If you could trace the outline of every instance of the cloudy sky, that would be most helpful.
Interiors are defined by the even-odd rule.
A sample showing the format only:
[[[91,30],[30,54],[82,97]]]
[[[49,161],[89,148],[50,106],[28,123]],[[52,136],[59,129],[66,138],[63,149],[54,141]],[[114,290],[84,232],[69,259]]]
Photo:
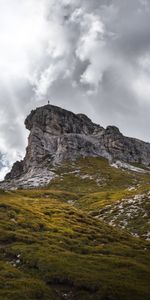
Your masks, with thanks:
[[[136,137],[150,142],[150,120],[149,116],[150,112],[150,0],[144,0],[37,0],[0,0],[0,154],[1,179],[11,163],[23,156],[28,134],[24,127],[24,119],[31,109],[47,103],[47,99],[51,98],[51,103],[73,111],[87,114],[94,121],[104,126],[111,124],[117,125],[125,135]]]

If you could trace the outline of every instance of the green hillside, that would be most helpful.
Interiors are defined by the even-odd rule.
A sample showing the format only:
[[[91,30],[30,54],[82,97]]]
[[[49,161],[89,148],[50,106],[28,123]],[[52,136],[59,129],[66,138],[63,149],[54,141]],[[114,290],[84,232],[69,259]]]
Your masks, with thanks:
[[[89,158],[66,164],[54,169],[58,176],[49,186],[42,189],[30,190],[0,191],[0,257],[1,261],[0,276],[0,300],[28,300],[32,299],[55,300],[127,300],[145,300],[150,298],[149,280],[150,276],[149,242],[143,238],[136,238],[131,235],[132,229],[131,223],[129,228],[121,229],[116,221],[116,227],[109,226],[108,207],[116,204],[123,199],[131,198],[137,195],[148,193],[150,185],[150,175],[133,173],[110,167],[105,159]],[[104,221],[100,221],[98,218],[106,208],[107,216]],[[141,217],[140,222],[141,226],[147,226],[147,221]]]

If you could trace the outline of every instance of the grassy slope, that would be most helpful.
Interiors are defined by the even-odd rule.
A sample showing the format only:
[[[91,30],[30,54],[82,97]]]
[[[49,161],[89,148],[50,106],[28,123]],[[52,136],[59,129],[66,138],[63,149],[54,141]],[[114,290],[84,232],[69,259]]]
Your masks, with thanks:
[[[85,158],[77,161],[76,164],[66,164],[62,166],[57,170],[59,177],[57,178],[51,183],[50,188],[54,188],[76,192],[78,199],[73,201],[74,205],[93,216],[102,218],[108,223],[121,227],[125,227],[131,233],[145,238],[149,236],[150,228],[149,220],[150,202],[150,194],[147,193],[150,191],[150,174],[140,174],[124,170],[116,169],[110,166],[105,159],[95,158]],[[144,195],[144,198],[140,204],[139,201],[134,201],[134,196]],[[123,203],[122,212],[120,215],[120,204]],[[129,201],[122,201],[122,199],[129,199]]]
[[[57,173],[59,177],[52,181],[48,188],[58,190],[65,191],[74,192],[78,199],[74,202],[79,208],[87,212],[96,212],[100,209],[105,207],[115,202],[124,198],[129,198],[134,196],[139,193],[143,193],[150,190],[150,174],[139,174],[137,173],[119,169],[112,167],[108,164],[107,160],[98,158],[88,158],[79,160],[75,163],[71,164],[67,163],[57,169]],[[130,190],[127,188],[135,186],[135,190]]]
[[[102,159],[86,159],[70,165],[66,164],[57,170],[60,177],[51,183],[49,189],[9,192],[0,192],[0,220],[1,224],[0,245],[1,261],[0,282],[1,286],[0,299],[7,300],[25,300],[35,299],[58,300],[64,299],[73,300],[100,300],[149,299],[150,295],[149,284],[149,278],[150,274],[148,249],[149,243],[131,236],[124,231],[113,228],[97,220],[88,214],[97,211],[108,204],[113,203],[125,196],[148,190],[150,179],[148,175],[136,175],[109,167],[106,161]],[[137,191],[128,191],[127,187],[138,184]],[[80,176],[73,172],[80,169]],[[67,203],[70,199],[74,206]]]

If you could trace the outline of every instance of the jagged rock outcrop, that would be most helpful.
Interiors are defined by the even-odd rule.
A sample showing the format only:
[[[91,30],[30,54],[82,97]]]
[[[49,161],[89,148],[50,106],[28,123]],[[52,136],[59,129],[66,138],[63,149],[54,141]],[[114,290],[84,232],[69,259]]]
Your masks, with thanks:
[[[128,163],[139,163],[148,166],[150,163],[150,144],[136,139],[125,137],[121,134],[118,128],[114,126],[109,126],[105,129],[99,125],[93,123],[86,115],[80,114],[76,114],[58,107],[50,105],[45,105],[47,106],[40,107],[35,110],[31,111],[30,115],[26,118],[25,123],[26,128],[30,131],[25,157],[23,161],[15,163],[10,173],[6,175],[6,180],[12,180],[23,177],[28,178],[28,174],[31,179],[34,175],[41,182],[41,178],[46,171],[52,179],[51,167],[60,163],[66,160],[74,160],[80,157],[93,156],[101,156],[107,158],[111,163],[117,160]],[[48,180],[48,175],[45,176]]]
[[[22,161],[18,161],[16,162],[15,162],[10,173],[9,173],[5,176],[5,180],[9,180],[17,178],[24,172],[24,162]]]
[[[148,166],[150,163],[150,143],[147,143],[136,139],[123,136],[120,132],[119,129],[114,126],[108,126],[106,129],[101,141],[109,153],[110,153],[113,160],[120,160],[124,162],[131,163],[136,163],[146,165]]]
[[[25,121],[26,128],[30,131],[29,141],[27,149],[26,156],[24,160],[24,170],[27,171],[31,168],[48,161],[52,164],[56,164],[62,162],[63,160],[74,159],[81,156],[94,155],[94,153],[98,155],[101,151],[99,145],[96,145],[97,139],[96,141],[95,135],[97,132],[101,133],[105,130],[100,126],[95,124],[87,117],[81,114],[78,115],[55,106],[48,105],[32,111]]]

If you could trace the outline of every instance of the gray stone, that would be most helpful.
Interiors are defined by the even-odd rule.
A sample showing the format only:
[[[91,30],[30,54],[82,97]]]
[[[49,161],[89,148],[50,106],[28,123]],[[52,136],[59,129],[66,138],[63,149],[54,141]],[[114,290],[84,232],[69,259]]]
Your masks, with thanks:
[[[15,163],[10,173],[6,175],[5,181],[26,178],[27,181],[28,176],[34,179],[43,175],[43,181],[45,176],[47,183],[49,173],[52,167],[66,160],[75,160],[81,157],[104,157],[108,159],[111,164],[118,160],[127,163],[139,163],[149,167],[150,161],[150,144],[133,138],[129,138],[122,135],[117,127],[113,126],[109,126],[105,129],[99,125],[92,122],[86,115],[80,114],[76,114],[58,107],[50,105],[45,105],[47,106],[40,107],[32,111],[25,121],[25,126],[30,132],[28,140],[28,144],[25,157],[23,161]]]

